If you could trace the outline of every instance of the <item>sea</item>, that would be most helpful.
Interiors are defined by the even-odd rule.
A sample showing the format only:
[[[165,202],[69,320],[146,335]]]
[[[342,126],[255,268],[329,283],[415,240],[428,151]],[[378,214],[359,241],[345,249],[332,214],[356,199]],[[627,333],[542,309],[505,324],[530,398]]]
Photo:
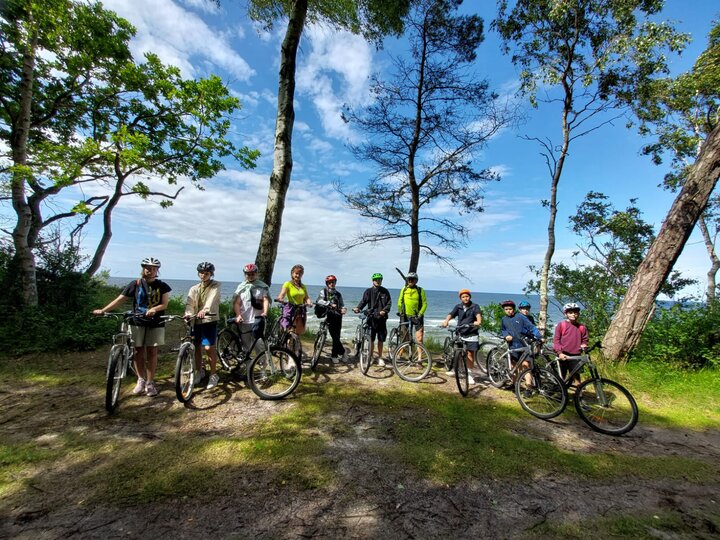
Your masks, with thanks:
[[[425,335],[443,341],[448,331],[439,325],[459,301],[457,291],[426,290],[427,308],[425,314]],[[350,310],[361,301],[365,287],[338,287],[348,310],[343,322],[342,337],[348,340],[353,337],[358,318]],[[532,305],[531,313],[537,315],[539,307],[539,295],[529,295],[501,293],[473,292],[471,299],[481,307],[511,299],[517,303],[524,300]],[[188,290],[199,281],[161,278],[172,288],[171,296],[184,298]],[[548,316],[551,323],[559,322],[564,318],[557,304],[550,302]],[[227,300],[231,298],[238,284],[222,282],[221,287],[222,300]],[[108,283],[115,286],[124,286],[136,278],[110,277]],[[305,284],[313,301],[319,296],[323,286]],[[311,308],[308,312],[308,329],[317,329],[319,323]],[[399,319],[396,314],[397,309],[392,309],[388,322],[388,329],[398,325]],[[393,308],[397,307],[397,301],[400,290],[389,288],[393,303]],[[280,290],[281,284],[274,284],[269,288],[272,298],[276,297]]]

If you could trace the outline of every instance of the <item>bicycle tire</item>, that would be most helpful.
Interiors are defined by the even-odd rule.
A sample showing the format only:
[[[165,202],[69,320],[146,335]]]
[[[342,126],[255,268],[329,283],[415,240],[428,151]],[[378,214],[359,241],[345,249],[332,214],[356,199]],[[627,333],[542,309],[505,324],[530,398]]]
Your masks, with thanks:
[[[175,369],[175,385],[176,397],[181,403],[185,403],[189,401],[193,395],[195,382],[194,348],[191,342],[186,342],[181,345],[177,358]]]
[[[243,349],[237,338],[236,334],[228,328],[224,328],[218,335],[217,344],[217,351],[220,362],[224,369],[228,371],[234,370],[242,363],[240,354]]]
[[[495,347],[489,351],[487,358],[487,366],[486,371],[488,379],[493,386],[497,388],[503,388],[509,380],[506,363],[505,352],[501,348]]]
[[[303,360],[303,355],[301,342],[299,338],[294,334],[288,331],[284,339],[284,343],[276,346],[284,348],[292,352],[301,364]]]
[[[108,366],[106,376],[105,408],[109,413],[113,413],[117,406],[119,401],[120,391],[124,374],[125,353],[123,345],[114,345],[111,350],[108,361]]]
[[[267,328],[265,339],[269,347],[278,346],[283,331],[280,325],[280,317],[276,318],[271,326]]]
[[[269,358],[264,350],[253,359],[248,367],[247,378],[247,384],[258,397],[264,400],[278,400],[286,397],[296,390],[301,378],[302,370],[300,362],[294,353],[285,348],[273,346],[269,350]]]
[[[581,419],[593,429],[601,433],[611,435],[621,435],[628,432],[634,428],[639,418],[638,408],[634,398],[629,391],[617,382],[602,378],[593,378],[582,382],[576,390],[574,401],[576,410]]]
[[[326,339],[326,332],[323,330],[318,333],[315,339],[313,351],[313,355],[311,361],[311,370],[315,370],[318,364],[323,349],[325,345]]]
[[[370,336],[366,334],[362,337],[359,355],[359,361],[361,369],[363,375],[367,375],[372,360],[371,356],[372,350],[372,341],[370,340]]]
[[[397,328],[393,328],[390,332],[386,343],[387,353],[387,359],[391,361],[400,344],[399,341],[399,332]]]
[[[454,362],[453,341],[450,337],[446,337],[443,344],[442,355],[442,359],[445,371],[449,371],[453,368]]]
[[[406,342],[398,347],[393,356],[393,367],[397,375],[402,379],[409,382],[419,382],[427,376],[431,369],[432,365],[432,361],[428,351],[423,344],[413,342]]]
[[[464,351],[460,350],[455,353],[455,357],[453,363],[455,367],[455,377],[458,390],[463,397],[467,397],[469,390],[469,373],[467,363],[467,358]]]
[[[353,356],[359,358],[362,342],[362,326],[358,325],[355,332],[355,336],[353,340]]]
[[[483,376],[487,376],[487,369],[486,362],[479,360],[480,356],[480,351],[478,350],[473,352],[473,368],[477,371]]]
[[[515,385],[515,394],[522,408],[531,415],[541,419],[551,419],[561,414],[567,405],[568,395],[562,380],[552,371],[548,369],[535,366],[523,370],[519,373]],[[531,381],[526,381],[526,377]]]

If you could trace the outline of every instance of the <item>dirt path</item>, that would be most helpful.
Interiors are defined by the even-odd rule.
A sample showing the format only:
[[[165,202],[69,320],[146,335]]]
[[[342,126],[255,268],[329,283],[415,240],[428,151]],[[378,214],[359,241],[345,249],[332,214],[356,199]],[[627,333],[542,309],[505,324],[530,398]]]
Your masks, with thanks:
[[[333,472],[333,481],[319,487],[284,484],[272,471],[251,467],[228,470],[233,480],[216,492],[194,493],[171,500],[133,505],[96,503],[79,480],[83,471],[71,466],[28,474],[22,490],[0,495],[0,537],[17,538],[103,537],[188,538],[196,537],[247,538],[493,538],[562,536],[595,538],[592,522],[620,515],[656,520],[663,526],[618,529],[619,536],[657,538],[718,538],[720,519],[720,487],[717,474],[702,481],[624,478],[603,480],[538,473],[527,463],[525,478],[504,481],[482,476],[482,463],[464,480],[449,484],[427,481],[405,467],[387,466],[382,451],[396,442],[388,415],[339,404],[335,412],[317,427],[317,436],[328,440],[319,457]],[[69,435],[100,443],[120,440],[130,446],[137,442],[162,441],[186,430],[189,438],[201,432],[203,437],[218,438],[243,433],[258,421],[294,408],[303,395],[319,385],[346,384],[369,391],[397,386],[398,378],[377,369],[365,378],[355,366],[323,366],[318,374],[306,373],[297,395],[280,403],[263,402],[237,383],[224,381],[217,392],[200,391],[187,409],[176,403],[168,380],[162,381],[161,395],[156,399],[125,397],[117,415],[108,417],[97,400],[97,388],[88,389],[83,381],[21,386],[3,385],[0,394],[0,441],[52,449],[62,448]],[[564,452],[649,456],[680,456],[720,467],[720,433],[661,429],[641,423],[628,435],[614,438],[592,432],[573,414],[565,413],[553,422],[543,422],[529,417],[514,429],[516,435],[548,442]],[[470,399],[513,403],[513,396],[481,383],[472,388]],[[102,366],[103,354],[91,353],[77,357],[60,357],[70,371],[74,365]],[[456,392],[455,387],[440,374],[426,383],[439,392]],[[105,458],[100,453],[77,460],[84,467],[100,466]],[[139,423],[136,408],[150,412]]]

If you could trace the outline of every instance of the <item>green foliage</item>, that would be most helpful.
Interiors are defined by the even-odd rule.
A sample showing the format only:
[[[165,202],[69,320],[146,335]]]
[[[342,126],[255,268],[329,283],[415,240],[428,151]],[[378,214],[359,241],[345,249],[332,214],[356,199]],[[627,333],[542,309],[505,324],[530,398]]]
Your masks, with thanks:
[[[667,363],[687,368],[702,368],[707,367],[720,368],[720,303],[714,302],[706,305],[685,306],[681,304],[675,304],[669,309],[658,309],[648,324],[632,357],[641,361],[656,363]]]
[[[499,303],[491,303],[482,307],[482,322],[480,328],[481,330],[495,334],[500,334],[501,330],[501,322],[505,314],[503,309]]]
[[[115,326],[114,320],[92,318],[90,311],[95,307],[104,305],[119,295],[119,289],[105,284],[76,270],[81,260],[77,248],[48,244],[39,250],[37,278],[39,301],[39,307],[19,307],[20,286],[11,247],[6,246],[0,250],[0,286],[5,293],[0,300],[0,313],[4,314],[2,318],[3,331],[0,335],[0,351],[17,355],[33,352],[46,352],[76,350],[92,350],[107,342]]]

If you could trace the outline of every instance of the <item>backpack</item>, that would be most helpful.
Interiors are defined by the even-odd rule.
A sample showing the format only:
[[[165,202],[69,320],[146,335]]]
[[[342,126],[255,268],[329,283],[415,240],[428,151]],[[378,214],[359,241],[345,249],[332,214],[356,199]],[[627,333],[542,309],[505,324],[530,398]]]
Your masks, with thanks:
[[[317,318],[322,318],[326,317],[327,313],[327,306],[321,305],[316,303],[314,307],[314,313]],[[327,289],[324,288],[322,292],[323,292],[323,299],[327,302]]]

